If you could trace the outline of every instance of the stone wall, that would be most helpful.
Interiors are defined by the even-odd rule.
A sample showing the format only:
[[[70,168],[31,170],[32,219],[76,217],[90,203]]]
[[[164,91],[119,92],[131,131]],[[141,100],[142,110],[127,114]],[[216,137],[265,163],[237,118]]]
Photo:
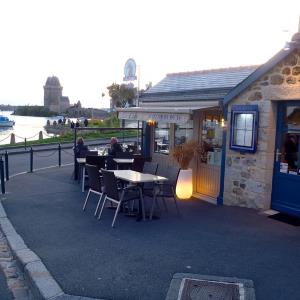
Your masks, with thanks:
[[[256,154],[243,154],[229,149],[229,141],[230,125],[228,125],[224,191],[224,204],[244,206],[259,209],[269,209],[271,204],[272,183],[275,148],[276,122],[276,101],[285,100],[300,100],[300,49],[297,49],[284,59],[280,63],[254,83],[230,103],[228,111],[228,124],[230,124],[231,108],[232,104],[257,104],[259,108],[258,146]]]

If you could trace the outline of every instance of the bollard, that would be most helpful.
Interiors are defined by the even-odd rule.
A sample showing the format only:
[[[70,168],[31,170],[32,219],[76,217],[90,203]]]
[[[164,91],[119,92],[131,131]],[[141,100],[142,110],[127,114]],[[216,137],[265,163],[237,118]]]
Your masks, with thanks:
[[[27,139],[25,137],[24,141],[25,145],[25,151],[27,148]]]
[[[39,140],[43,140],[43,132],[41,130],[39,133]]]
[[[8,153],[6,149],[5,154],[5,167],[6,181],[10,180],[9,179],[9,172],[8,157]]]
[[[5,194],[5,186],[4,173],[4,169],[2,156],[1,155],[0,162],[0,168],[1,184],[1,190],[2,194]]]
[[[12,133],[11,134],[10,144],[15,144],[15,135],[16,134]]]
[[[58,144],[58,162],[60,168],[61,166],[61,144]]]
[[[34,172],[33,171],[33,150],[31,146],[30,151],[30,173]]]

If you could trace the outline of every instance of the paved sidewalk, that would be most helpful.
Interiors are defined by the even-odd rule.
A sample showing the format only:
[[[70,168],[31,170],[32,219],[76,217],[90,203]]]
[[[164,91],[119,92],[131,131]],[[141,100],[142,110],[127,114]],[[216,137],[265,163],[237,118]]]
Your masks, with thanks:
[[[110,227],[113,215],[112,210],[106,209],[102,220],[98,221],[93,217],[96,201],[90,201],[86,213],[81,210],[85,194],[80,192],[80,186],[71,180],[72,167],[65,167],[18,176],[7,182],[7,194],[2,199],[2,203],[10,220],[29,248],[38,255],[58,284],[66,294],[105,299],[121,300],[130,299],[156,300],[165,299],[172,278],[175,273],[189,273],[215,276],[243,278],[253,280],[257,300],[274,300],[300,299],[300,228],[272,220],[254,210],[235,207],[217,207],[199,200],[181,201],[182,218],[177,218],[173,205],[169,203],[169,212],[163,214],[160,220],[142,222],[120,215],[117,220],[115,230]]]

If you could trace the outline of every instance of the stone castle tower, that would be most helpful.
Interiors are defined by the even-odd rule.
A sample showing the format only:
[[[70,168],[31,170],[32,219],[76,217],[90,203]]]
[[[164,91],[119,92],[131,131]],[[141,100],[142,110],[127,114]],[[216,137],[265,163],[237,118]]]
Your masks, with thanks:
[[[48,77],[45,85],[44,86],[44,106],[48,108],[51,112],[52,111],[59,113],[65,112],[70,106],[69,98],[64,96],[62,96],[62,92],[63,88],[60,83],[58,78],[55,76],[51,76],[53,77]]]

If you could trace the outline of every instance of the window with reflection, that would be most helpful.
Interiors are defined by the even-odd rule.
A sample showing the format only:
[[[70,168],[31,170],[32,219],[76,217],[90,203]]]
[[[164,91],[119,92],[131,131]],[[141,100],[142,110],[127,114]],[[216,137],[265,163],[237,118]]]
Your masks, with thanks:
[[[192,139],[193,135],[193,121],[191,120],[186,123],[182,124],[176,124],[175,127],[175,145],[179,145],[184,143],[187,141]]]
[[[300,144],[299,146],[300,139],[300,106],[286,105],[284,112],[283,121],[285,130],[281,135],[281,147],[280,151],[281,155],[280,164],[280,172],[289,174],[294,175],[300,175]]]
[[[155,129],[154,132],[154,152],[159,153],[165,154],[169,154],[169,140],[170,128],[170,124],[168,123],[156,123]]]
[[[231,121],[230,142],[230,149],[245,152],[252,152],[252,153],[256,152],[257,135],[258,125],[258,105],[232,105]]]
[[[223,135],[222,120],[222,116],[221,112],[214,112],[212,113],[207,113],[204,118],[202,122],[202,145],[201,162],[212,165],[221,165],[222,141]]]

